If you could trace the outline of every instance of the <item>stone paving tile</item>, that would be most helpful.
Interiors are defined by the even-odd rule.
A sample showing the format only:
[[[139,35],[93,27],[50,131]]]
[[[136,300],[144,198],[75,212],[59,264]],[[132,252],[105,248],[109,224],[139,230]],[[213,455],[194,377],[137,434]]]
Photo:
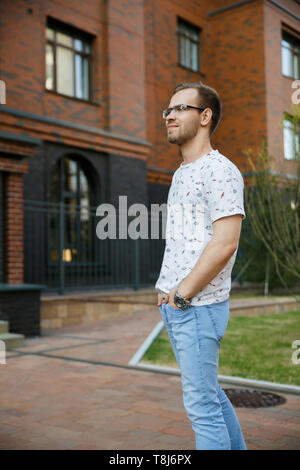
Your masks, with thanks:
[[[191,435],[190,428],[187,424],[185,428],[183,425],[176,423],[176,425],[171,425],[160,429],[160,432],[169,435],[171,435],[182,438],[182,437],[186,437]]]
[[[71,327],[65,327],[52,332],[48,330],[47,334],[55,334],[75,336],[81,336],[87,339],[90,335],[92,339],[109,339],[110,341],[106,343],[100,343],[80,351],[77,347],[72,352],[72,357],[80,357],[80,354],[84,354],[83,358],[87,359],[105,361],[109,358],[110,362],[127,365],[131,358],[142,344],[146,338],[161,319],[159,308],[133,314],[127,314],[116,319],[107,318],[102,321],[91,326],[85,325],[75,325]],[[70,349],[57,352],[60,356],[62,352],[66,356],[71,357]],[[132,328],[128,327],[129,324],[134,325]],[[115,340],[118,343],[116,347]]]
[[[109,318],[92,325],[77,325],[52,331],[38,338],[26,339],[21,352],[33,353],[8,356],[6,365],[0,365],[0,411],[1,415],[0,434],[0,449],[153,449],[195,449],[194,434],[184,408],[182,400],[181,380],[179,375],[170,375],[78,361],[82,359],[126,365],[161,318],[159,312],[153,310],[117,318]],[[300,396],[278,393],[286,398],[286,403],[280,406],[255,409],[235,408],[240,421],[249,450],[260,449],[299,449],[300,435]],[[50,348],[62,348],[43,355],[37,355]],[[221,383],[223,388],[240,388],[234,386]],[[95,346],[92,341],[99,341]],[[53,355],[63,356],[58,358]]]
[[[159,404],[149,400],[142,400],[133,405],[132,409],[136,412],[142,412],[146,414],[160,416],[176,422],[181,422],[186,418],[185,410],[179,411],[173,411],[163,408]]]
[[[282,449],[283,450],[287,449],[294,450],[300,450],[300,441],[299,437],[295,437],[283,436],[278,444],[278,449]]]
[[[42,343],[40,337],[30,338],[26,338],[23,346],[15,349],[10,352],[38,352],[51,349],[59,349],[63,347],[66,348],[66,347],[75,346],[82,344],[91,343],[98,340],[99,342],[102,338],[76,338],[61,336],[57,335],[56,337],[52,337],[44,336]]]

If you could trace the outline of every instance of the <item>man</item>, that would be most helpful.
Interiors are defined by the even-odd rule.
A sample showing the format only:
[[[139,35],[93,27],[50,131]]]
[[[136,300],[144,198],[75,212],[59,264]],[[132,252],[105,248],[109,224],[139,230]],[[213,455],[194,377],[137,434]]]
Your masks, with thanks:
[[[214,450],[247,449],[236,413],[225,393],[217,382],[220,342],[224,335],[229,317],[229,294],[231,287],[231,273],[238,247],[242,220],[246,218],[243,203],[244,182],[241,173],[235,164],[211,146],[210,138],[221,120],[222,107],[218,92],[200,82],[196,83],[182,83],[175,88],[168,107],[163,113],[167,129],[167,138],[170,143],[177,144],[183,161],[174,173],[168,195],[165,251],[159,277],[155,285],[158,295],[158,306],[172,345],[181,373],[184,406],[195,433],[196,449]]]

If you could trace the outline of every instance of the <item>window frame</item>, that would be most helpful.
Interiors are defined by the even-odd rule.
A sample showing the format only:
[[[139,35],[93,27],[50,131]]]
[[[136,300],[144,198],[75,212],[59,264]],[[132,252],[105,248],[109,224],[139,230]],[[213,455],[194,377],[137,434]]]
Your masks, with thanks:
[[[200,48],[200,40],[201,28],[198,26],[180,17],[177,17],[177,29],[176,33],[177,37],[177,64],[182,67],[196,73],[201,73]],[[190,64],[192,56],[191,51],[191,46],[190,48],[191,43],[195,44],[197,49],[197,68],[195,69],[181,62],[182,59],[181,54],[181,38],[184,38],[189,41],[189,54],[190,52],[189,60]],[[192,35],[180,30],[181,24],[189,28],[194,29],[197,34],[197,39],[191,38]]]
[[[290,114],[286,112],[284,112],[283,121],[283,152],[284,160],[287,161],[297,161],[297,157],[296,146],[297,148],[296,140],[298,137],[298,146],[300,150],[300,140],[299,133],[297,133],[297,127],[298,125],[300,130],[300,119],[298,123],[294,122],[293,116]],[[285,139],[284,134],[286,129],[291,130],[292,134],[293,158],[286,158],[285,155]],[[286,120],[292,124],[292,128],[290,127],[285,124]],[[300,154],[299,152],[298,158],[300,158]]]
[[[296,80],[300,79],[300,38],[299,36],[284,28],[282,28],[281,33],[281,72],[283,77],[289,78],[295,80]],[[292,75],[286,75],[283,70],[282,52],[283,48],[288,49],[282,43],[283,40],[289,43],[292,55]],[[295,55],[298,55],[298,79],[296,76],[296,72],[294,66],[294,59]],[[295,50],[296,46],[298,49],[298,54]]]
[[[79,30],[63,24],[55,20],[48,19],[45,29],[45,72],[44,87],[46,91],[61,96],[86,103],[97,104],[94,102],[93,89],[93,36],[87,33],[85,33]],[[73,95],[63,93],[57,90],[57,45],[72,52],[72,62],[73,84]],[[88,65],[88,80],[87,84],[88,98],[85,98],[76,96],[76,55],[80,55],[80,57],[87,59]],[[53,54],[53,88],[46,88],[46,69],[47,65],[46,60],[46,53],[47,45],[51,46]],[[57,33],[61,33],[70,37],[72,42],[72,46],[68,46],[57,41]],[[83,42],[83,50],[86,44],[89,46],[89,52],[79,50],[75,48],[74,41],[79,40]],[[54,33],[54,39],[49,39],[47,36],[47,29],[51,29]]]
[[[92,215],[94,208],[95,191],[90,172],[81,158],[73,154],[68,154],[59,158],[53,166],[49,175],[49,202],[54,209],[48,223],[48,260],[50,264],[57,264],[59,256],[58,246],[55,242],[55,238],[56,230],[55,225],[58,214],[58,206],[60,202],[64,202],[64,225],[63,230],[64,234],[63,249],[64,255],[68,253],[71,255],[71,259],[63,259],[70,265],[74,265],[84,262],[89,262],[89,257],[94,258],[95,252],[95,244],[94,237],[90,237],[89,253],[82,249],[84,237],[82,230],[87,224],[90,228],[93,223],[93,219]],[[88,204],[83,204],[81,174],[85,178],[87,187],[86,193],[88,197]],[[68,187],[68,179],[71,174],[74,178],[76,187],[72,189]],[[88,214],[88,220],[81,219],[85,210]],[[56,179],[58,192],[53,190],[55,179]],[[71,167],[72,163],[75,167],[75,172],[73,173]],[[71,200],[75,201],[75,204],[69,202]],[[88,233],[91,234],[92,230]]]

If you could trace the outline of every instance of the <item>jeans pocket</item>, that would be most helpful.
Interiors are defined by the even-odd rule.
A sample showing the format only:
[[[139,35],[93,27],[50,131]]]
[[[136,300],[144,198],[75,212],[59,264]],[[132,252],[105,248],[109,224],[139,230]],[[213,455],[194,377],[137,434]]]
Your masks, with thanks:
[[[229,319],[229,299],[219,303],[218,302],[211,304],[207,305],[208,309],[208,314],[214,327],[217,338],[220,342],[224,336],[227,326]]]
[[[172,307],[168,302],[165,307],[166,311],[166,314],[169,322],[176,324],[189,322],[192,318],[192,311],[193,307],[191,306],[183,309],[177,308]]]
[[[172,307],[169,303],[168,301],[166,304],[170,310],[176,314],[184,314],[189,310],[191,309],[191,306],[183,309],[175,307]]]

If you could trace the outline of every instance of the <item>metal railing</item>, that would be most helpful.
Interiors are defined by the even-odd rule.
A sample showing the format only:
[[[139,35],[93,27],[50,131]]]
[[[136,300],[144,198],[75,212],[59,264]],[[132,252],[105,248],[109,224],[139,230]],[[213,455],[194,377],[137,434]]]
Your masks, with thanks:
[[[47,291],[56,291],[63,295],[66,291],[81,290],[96,290],[131,288],[136,290],[146,287],[154,287],[159,275],[165,247],[165,240],[162,236],[163,224],[163,215],[159,215],[159,238],[137,239],[128,238],[124,239],[98,239],[96,231],[97,224],[101,219],[96,214],[96,207],[86,207],[67,204],[62,202],[56,203],[24,200],[24,283],[47,285]],[[252,261],[243,250],[239,248],[231,279],[242,284],[247,277],[247,271]],[[148,223],[148,232],[150,235],[153,215],[149,212]],[[244,237],[250,228],[244,225],[243,229]],[[119,221],[119,214],[116,209],[116,220]],[[128,225],[133,218],[128,216]],[[118,235],[118,225],[115,231]]]
[[[136,289],[154,286],[159,274],[164,251],[165,241],[162,237],[158,239],[112,239],[108,238],[101,240],[97,237],[96,226],[100,219],[96,214],[96,207],[84,207],[62,203],[48,203],[29,200],[24,200],[24,264],[25,268],[24,279],[26,283],[43,284],[47,286],[47,290],[57,291],[62,294],[66,291],[76,290],[122,288],[128,287]],[[128,223],[133,218],[128,215]],[[148,223],[150,229],[150,213]],[[118,220],[118,210],[116,219]]]

